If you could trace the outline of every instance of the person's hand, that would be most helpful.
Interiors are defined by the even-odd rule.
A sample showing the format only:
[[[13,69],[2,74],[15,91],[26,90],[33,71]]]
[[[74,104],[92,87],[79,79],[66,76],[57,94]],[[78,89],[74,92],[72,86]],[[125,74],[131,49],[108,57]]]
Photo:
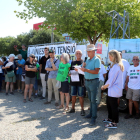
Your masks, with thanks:
[[[53,59],[52,58],[50,59],[51,63],[53,63]]]
[[[69,77],[71,77],[71,74],[68,74]]]
[[[104,85],[103,87],[102,85],[101,90],[105,90]]]
[[[85,67],[86,65],[85,61],[82,66]]]
[[[128,90],[128,86],[129,85],[125,84],[125,90]]]
[[[18,67],[15,69],[18,70]]]
[[[86,69],[82,67],[83,68],[79,68],[84,72],[86,72]]]
[[[76,68],[73,69],[78,72],[78,69]]]
[[[10,68],[10,66],[5,67],[8,68]]]

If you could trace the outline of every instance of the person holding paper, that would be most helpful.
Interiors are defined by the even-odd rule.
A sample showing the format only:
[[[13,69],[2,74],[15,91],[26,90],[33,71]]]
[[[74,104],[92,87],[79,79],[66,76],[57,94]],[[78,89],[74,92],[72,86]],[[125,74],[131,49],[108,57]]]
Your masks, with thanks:
[[[96,97],[98,92],[99,82],[99,71],[101,67],[101,62],[98,57],[95,56],[95,51],[98,49],[96,49],[94,44],[91,44],[87,46],[87,51],[88,57],[85,63],[83,63],[83,67],[81,69],[84,73],[85,71],[85,85],[87,92],[88,90],[88,95],[90,102],[90,113],[84,118],[91,119],[90,125],[95,125],[96,120],[97,116],[97,108]]]
[[[71,82],[70,80],[71,89],[72,103],[72,107],[70,111],[67,113],[74,113],[75,111],[75,107],[77,92],[78,94],[81,107],[81,116],[85,116],[84,105],[84,97],[83,99],[84,95],[84,75],[78,73],[78,69],[77,69],[73,66],[81,66],[81,65],[83,62],[82,58],[81,60],[82,54],[81,50],[76,50],[75,55],[76,56],[76,60],[74,61],[72,61],[70,70]],[[77,76],[79,77],[73,81],[72,76],[76,77]]]

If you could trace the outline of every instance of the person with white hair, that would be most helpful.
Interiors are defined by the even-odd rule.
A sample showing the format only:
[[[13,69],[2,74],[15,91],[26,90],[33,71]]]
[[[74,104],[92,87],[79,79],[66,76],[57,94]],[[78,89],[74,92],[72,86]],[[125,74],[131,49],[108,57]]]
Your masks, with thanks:
[[[22,67],[24,66],[25,62],[24,58],[23,60],[21,53],[20,55],[19,53],[17,63],[18,69],[16,73],[17,74],[16,79],[17,77],[18,88],[18,92],[21,92],[19,91],[23,92],[20,87],[21,83],[22,73]]]
[[[16,74],[17,66],[14,60],[15,56],[14,54],[10,54],[8,58],[9,58],[9,60],[5,62],[5,63],[2,68],[3,69],[5,70],[5,75],[6,89],[6,95],[8,95],[9,86],[10,84],[10,94],[13,95],[14,95],[13,90],[13,83],[17,82],[16,81]]]
[[[69,93],[69,89],[68,76],[71,64],[70,66],[69,61],[69,55],[67,53],[63,53],[60,58],[61,62],[59,65],[58,71],[56,79],[57,80],[61,82],[61,85],[59,89],[61,101],[61,105],[56,108],[60,109],[64,108],[64,96],[66,96],[66,106],[65,111],[67,112],[69,109],[69,102],[70,98]]]

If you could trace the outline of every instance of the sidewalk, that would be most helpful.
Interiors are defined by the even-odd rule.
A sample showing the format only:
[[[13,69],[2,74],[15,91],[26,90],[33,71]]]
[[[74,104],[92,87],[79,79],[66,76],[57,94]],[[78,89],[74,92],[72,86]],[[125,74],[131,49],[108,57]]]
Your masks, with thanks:
[[[117,129],[106,129],[102,120],[107,117],[107,113],[106,106],[103,104],[98,112],[98,118],[95,126],[89,126],[89,120],[84,119],[84,117],[80,116],[80,107],[77,99],[76,109],[76,113],[72,114],[63,114],[63,110],[55,109],[54,101],[50,104],[44,106],[44,101],[37,99],[33,98],[34,102],[23,103],[23,95],[16,92],[14,96],[10,95],[5,97],[5,93],[0,93],[0,126],[1,124],[0,131],[0,140],[58,140],[62,139],[71,140],[108,140],[106,139],[113,140],[140,140],[140,120],[136,120],[132,119],[126,120],[124,118],[125,114],[120,113],[120,122]],[[86,115],[89,111],[87,109],[89,104],[88,99],[85,99],[85,105]],[[71,108],[71,103],[70,106]]]

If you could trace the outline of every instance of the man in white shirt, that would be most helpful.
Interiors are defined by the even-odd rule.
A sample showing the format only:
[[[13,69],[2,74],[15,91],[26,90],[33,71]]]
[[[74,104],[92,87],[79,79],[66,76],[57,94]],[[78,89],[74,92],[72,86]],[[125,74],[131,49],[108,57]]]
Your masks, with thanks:
[[[104,84],[104,80],[106,76],[107,71],[106,70],[103,64],[101,64],[101,68],[99,72],[99,83],[100,81],[98,92],[96,97],[98,108],[101,100],[101,88]],[[101,61],[101,59],[100,55],[95,55],[100,59]]]
[[[129,99],[129,114],[125,116],[125,119],[128,119],[133,117],[132,112],[132,107],[134,102],[135,111],[136,109],[136,114],[135,119],[139,119],[139,107],[138,103],[140,95],[140,71],[139,58],[138,56],[134,56],[133,59],[133,64],[135,65],[130,66],[127,72],[128,72],[127,75],[126,84],[125,82],[125,87],[127,91],[127,93],[126,98]]]

